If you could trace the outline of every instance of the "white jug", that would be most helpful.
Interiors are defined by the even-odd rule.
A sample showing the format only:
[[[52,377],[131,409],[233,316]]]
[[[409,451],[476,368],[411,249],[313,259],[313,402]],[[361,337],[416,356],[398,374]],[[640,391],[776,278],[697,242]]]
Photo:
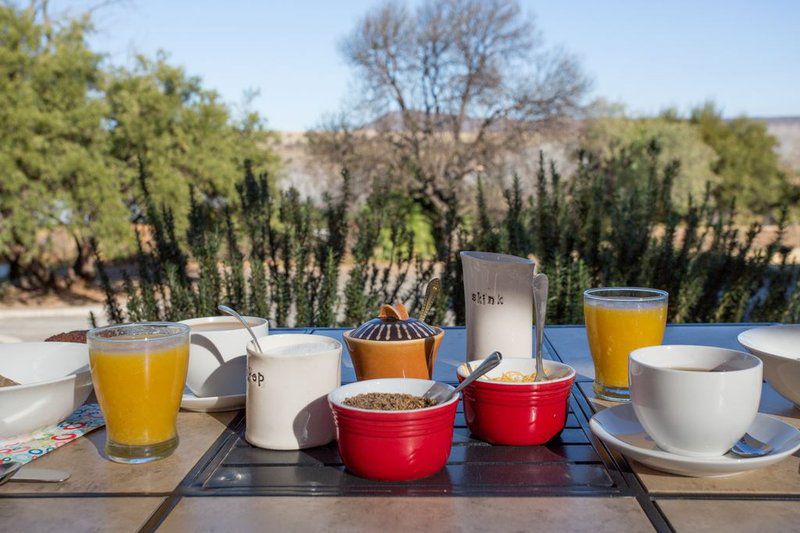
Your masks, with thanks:
[[[529,259],[509,255],[472,251],[460,252],[464,283],[467,339],[466,361],[482,359],[494,351],[500,351],[504,357],[533,357],[533,291],[532,282],[535,271],[535,262]]]

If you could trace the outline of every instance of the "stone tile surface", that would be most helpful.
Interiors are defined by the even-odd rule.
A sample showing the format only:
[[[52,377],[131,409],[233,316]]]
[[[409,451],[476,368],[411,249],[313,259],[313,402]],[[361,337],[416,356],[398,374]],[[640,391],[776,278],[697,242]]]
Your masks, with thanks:
[[[797,531],[800,527],[800,506],[798,502],[780,501],[688,500],[657,500],[657,504],[677,532],[749,532],[756,531],[763,533]]]
[[[395,498],[374,497],[368,498],[328,498],[204,497],[182,499],[160,528],[163,532],[260,531],[267,529],[277,531],[415,531],[432,530],[445,532],[456,531],[585,531],[594,533],[624,531],[629,532],[652,531],[652,526],[634,498],[473,498],[439,497]]]
[[[630,465],[650,494],[662,494],[746,494],[770,496],[779,495],[800,495],[800,452],[774,465],[761,469],[725,477],[692,478],[659,472],[633,461]],[[764,382],[760,407],[760,412],[775,416],[800,429],[800,411],[790,402],[779,395],[768,384]],[[590,399],[593,409],[599,410],[616,404],[594,398],[591,383],[580,383],[579,388]]]
[[[38,494],[63,493],[167,493],[172,491],[183,479],[235,416],[235,412],[207,414],[201,413],[180,412],[178,418],[178,431],[181,442],[174,454],[166,459],[143,465],[126,465],[114,463],[105,458],[103,451],[106,433],[103,427],[34,461],[36,467],[66,470],[71,473],[70,479],[60,484],[42,483],[10,483],[0,486],[0,507],[6,504],[1,497],[8,494],[34,493]]]
[[[17,531],[104,532],[108,531],[131,532],[138,531],[162,502],[162,498],[148,497],[126,498],[12,498],[0,499],[0,531]]]

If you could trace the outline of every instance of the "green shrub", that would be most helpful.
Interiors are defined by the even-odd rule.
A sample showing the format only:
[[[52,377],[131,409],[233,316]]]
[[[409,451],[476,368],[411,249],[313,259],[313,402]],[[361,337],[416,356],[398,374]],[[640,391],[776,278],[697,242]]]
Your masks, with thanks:
[[[100,279],[106,291],[109,320],[171,320],[216,314],[215,305],[225,302],[248,314],[269,317],[274,326],[319,326],[354,325],[374,315],[380,303],[402,301],[414,308],[420,303],[425,283],[434,275],[442,278],[443,294],[434,308],[433,323],[464,324],[462,273],[458,255],[461,250],[478,249],[534,257],[551,279],[549,323],[582,323],[582,291],[591,286],[644,286],[664,289],[670,292],[669,318],[675,322],[796,321],[800,316],[797,271],[780,243],[788,212],[783,208],[778,233],[763,249],[754,246],[762,228],[756,223],[743,230],[736,223],[735,204],[717,205],[708,186],[702,198],[689,198],[684,208],[674,206],[672,186],[681,169],[678,160],[663,161],[658,141],[634,142],[605,155],[583,150],[577,154],[577,171],[567,180],[541,153],[532,196],[525,198],[522,177],[515,176],[504,196],[506,205],[501,215],[492,215],[484,196],[483,181],[477,180],[475,213],[469,225],[454,194],[441,216],[441,235],[434,235],[434,251],[417,252],[419,214],[400,191],[376,187],[361,206],[353,204],[348,172],[343,172],[337,196],[325,196],[321,209],[302,199],[295,188],[277,192],[266,174],[255,176],[249,166],[237,189],[239,209],[213,207],[193,192],[185,243],[177,237],[172,211],[155,206],[147,191],[147,174],[141,170],[147,224],[137,230],[138,283],[124,274],[125,311],[120,308],[113,288],[101,264]]]

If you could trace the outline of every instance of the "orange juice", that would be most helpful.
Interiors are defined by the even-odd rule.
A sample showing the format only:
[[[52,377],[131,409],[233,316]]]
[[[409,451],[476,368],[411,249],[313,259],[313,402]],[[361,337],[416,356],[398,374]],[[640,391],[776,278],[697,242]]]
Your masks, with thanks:
[[[188,364],[189,350],[188,343],[149,350],[146,345],[139,346],[140,351],[117,351],[109,349],[90,349],[90,366],[96,394],[104,415],[109,439],[118,445],[137,446],[157,444],[176,438],[176,420],[184,388]]]
[[[588,289],[584,293],[584,311],[587,336],[595,370],[594,393],[601,398],[614,401],[625,401],[629,399],[628,362],[630,351],[647,346],[660,345],[663,339],[667,316],[668,293],[658,289],[611,287],[607,288]]]

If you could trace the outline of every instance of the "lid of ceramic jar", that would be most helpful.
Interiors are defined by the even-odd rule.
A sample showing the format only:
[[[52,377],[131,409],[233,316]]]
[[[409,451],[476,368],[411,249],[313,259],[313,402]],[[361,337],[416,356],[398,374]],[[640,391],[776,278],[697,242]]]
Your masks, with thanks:
[[[402,304],[393,305],[382,305],[379,316],[364,323],[350,333],[350,337],[363,340],[382,341],[396,341],[413,340],[431,337],[437,334],[435,328],[416,318],[410,318],[406,309]]]

